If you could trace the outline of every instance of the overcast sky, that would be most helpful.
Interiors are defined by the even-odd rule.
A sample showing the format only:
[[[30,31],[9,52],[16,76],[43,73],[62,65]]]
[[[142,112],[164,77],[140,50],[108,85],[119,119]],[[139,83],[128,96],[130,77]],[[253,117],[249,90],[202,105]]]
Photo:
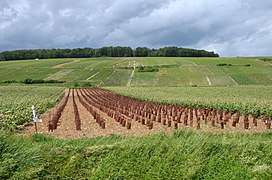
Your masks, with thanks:
[[[122,46],[130,46],[134,48],[138,46],[145,46],[153,48],[157,48],[165,46],[177,46],[203,49],[217,52],[222,56],[249,56],[272,55],[272,0],[0,0],[0,51],[16,49],[57,48],[96,47],[121,45]]]

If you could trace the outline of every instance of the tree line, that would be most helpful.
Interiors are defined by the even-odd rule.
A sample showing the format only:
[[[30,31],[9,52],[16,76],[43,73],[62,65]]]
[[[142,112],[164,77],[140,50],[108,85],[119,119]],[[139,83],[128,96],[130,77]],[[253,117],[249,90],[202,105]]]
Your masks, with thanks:
[[[0,61],[18,60],[31,59],[36,59],[36,58],[40,59],[61,58],[80,58],[103,57],[218,57],[220,56],[212,51],[199,50],[172,46],[173,47],[165,47],[158,49],[152,49],[145,47],[137,47],[135,50],[130,47],[125,47],[117,46],[115,47],[111,46],[108,47],[96,48],[87,48],[65,49],[43,49],[21,50],[5,51],[0,53]]]

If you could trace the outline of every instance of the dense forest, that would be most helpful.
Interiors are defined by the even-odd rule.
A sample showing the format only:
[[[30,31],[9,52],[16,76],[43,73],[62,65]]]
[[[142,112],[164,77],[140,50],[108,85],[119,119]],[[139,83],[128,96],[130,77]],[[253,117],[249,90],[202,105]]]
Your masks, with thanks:
[[[174,47],[175,46],[170,47],[166,47],[158,49],[152,49],[145,47],[138,47],[134,50],[130,47],[123,47],[119,46],[115,47],[109,46],[110,47],[94,48],[87,48],[65,49],[43,49],[23,50],[5,51],[0,53],[0,61],[19,60],[30,59],[34,59],[39,58],[39,59],[62,58],[79,58],[102,57],[220,57],[216,53],[203,50],[199,50],[186,48]]]

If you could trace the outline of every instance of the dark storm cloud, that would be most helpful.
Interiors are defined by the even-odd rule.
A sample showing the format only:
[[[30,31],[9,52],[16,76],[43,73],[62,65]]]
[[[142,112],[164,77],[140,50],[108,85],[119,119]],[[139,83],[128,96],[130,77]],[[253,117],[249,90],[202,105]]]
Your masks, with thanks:
[[[224,56],[267,55],[272,55],[271,49],[272,41],[272,1],[262,0],[257,1],[253,0],[178,0],[81,0],[77,1],[71,0],[0,0],[0,51],[15,49],[36,48],[95,47],[111,45],[125,45],[134,47],[138,46],[159,47],[170,45],[214,50]]]

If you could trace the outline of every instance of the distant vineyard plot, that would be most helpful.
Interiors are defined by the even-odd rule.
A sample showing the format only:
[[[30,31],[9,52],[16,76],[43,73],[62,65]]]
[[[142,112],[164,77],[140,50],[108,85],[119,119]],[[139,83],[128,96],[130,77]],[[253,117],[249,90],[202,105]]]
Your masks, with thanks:
[[[65,81],[62,85],[72,87],[76,82],[80,85],[85,84],[100,86],[226,86],[249,85],[272,85],[272,64],[268,61],[264,61],[257,57],[251,58],[206,58],[152,57],[107,58],[102,58],[64,59],[54,59],[32,60],[0,62],[0,83],[19,83],[28,78],[30,79],[39,80],[39,79]],[[139,71],[140,67],[144,70]]]

